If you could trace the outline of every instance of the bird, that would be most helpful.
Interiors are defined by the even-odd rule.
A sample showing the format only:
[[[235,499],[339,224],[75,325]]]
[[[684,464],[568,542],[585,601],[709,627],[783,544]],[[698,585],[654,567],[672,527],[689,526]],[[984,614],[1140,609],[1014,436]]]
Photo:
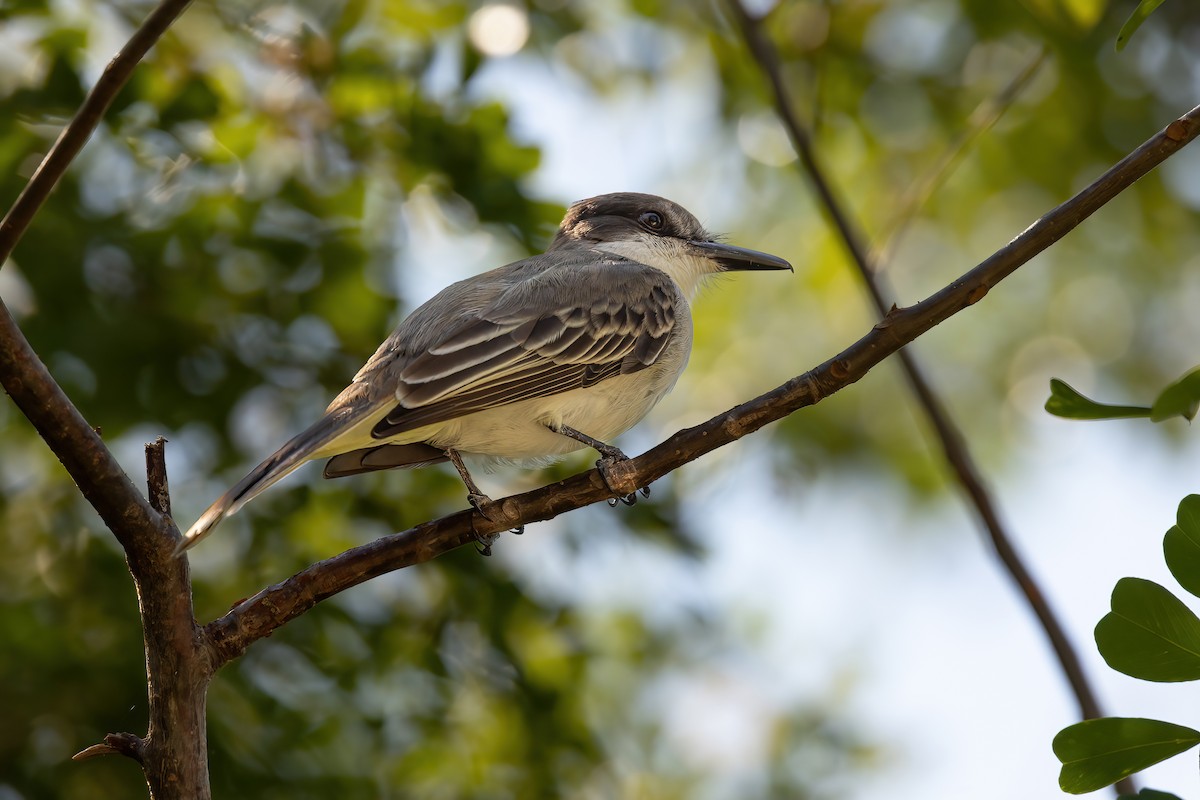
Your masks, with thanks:
[[[216,500],[187,531],[175,552],[189,549],[250,500],[308,461],[326,459],[323,477],[334,478],[399,467],[420,467],[450,460],[466,486],[470,504],[485,517],[492,502],[473,480],[462,457],[494,463],[543,464],[587,446],[600,452],[602,469],[627,457],[609,441],[634,426],[672,389],[689,360],[693,330],[689,301],[708,276],[744,270],[793,270],[784,258],[720,242],[683,206],[655,195],[620,191],[572,203],[547,251],[449,285],[405,317],[316,422],[284,444]]]

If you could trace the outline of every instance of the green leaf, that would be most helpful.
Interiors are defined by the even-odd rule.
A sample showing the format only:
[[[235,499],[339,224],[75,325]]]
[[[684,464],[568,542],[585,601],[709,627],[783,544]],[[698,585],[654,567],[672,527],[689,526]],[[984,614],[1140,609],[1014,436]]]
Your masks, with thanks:
[[[1195,369],[1163,390],[1154,403],[1151,414],[1151,420],[1157,422],[1177,416],[1182,416],[1189,420],[1193,419],[1200,407],[1200,369]]]
[[[1110,667],[1127,675],[1149,681],[1170,682],[1200,679],[1200,620],[1167,589],[1151,581],[1133,578],[1122,578],[1115,586],[1111,601],[1112,611],[1099,622],[1094,632],[1098,648]]]
[[[1132,36],[1154,10],[1161,4],[1164,0],[1142,0],[1134,11],[1123,25],[1116,39],[1116,50],[1122,51]]]
[[[1073,794],[1081,794],[1103,788],[1127,776],[1200,744],[1200,731],[1161,721],[1139,718],[1099,718],[1078,723],[1061,730],[1053,740],[1053,751],[1063,764],[1059,779],[1060,789]]]
[[[1200,495],[1193,494],[1185,498],[1179,505],[1177,513],[1177,523],[1165,534],[1163,545],[1165,560],[1172,574],[1184,589],[1196,596],[1200,596]]]
[[[1181,800],[1183,799],[1171,793],[1150,789],[1144,788],[1136,795],[1120,795],[1117,800]]]
[[[1096,402],[1082,395],[1060,379],[1054,378],[1050,381],[1051,394],[1045,404],[1045,410],[1054,415],[1070,419],[1089,420],[1131,418],[1143,418],[1151,416],[1151,409],[1146,407],[1109,405]]]

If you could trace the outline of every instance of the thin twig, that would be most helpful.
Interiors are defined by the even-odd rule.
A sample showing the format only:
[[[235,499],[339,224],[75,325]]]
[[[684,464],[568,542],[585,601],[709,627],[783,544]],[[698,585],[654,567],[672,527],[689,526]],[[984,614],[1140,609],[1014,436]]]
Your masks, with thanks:
[[[1037,74],[1047,58],[1048,50],[1043,46],[1038,48],[1033,56],[999,93],[982,101],[968,117],[963,131],[945,149],[938,161],[928,170],[923,178],[910,186],[900,197],[893,215],[880,230],[876,246],[869,255],[869,263],[885,269],[909,224],[943,184],[977,139],[993,127]]]
[[[72,761],[80,761],[103,755],[123,755],[140,763],[144,763],[145,751],[145,742],[142,738],[130,733],[110,733],[105,736],[103,742],[88,747],[72,756]]]
[[[166,438],[160,435],[156,437],[155,441],[145,445],[148,496],[152,507],[159,513],[167,517],[171,516],[171,505],[165,455]]]
[[[1103,715],[1071,641],[1040,588],[1015,548],[963,437],[910,351],[899,352],[899,359],[912,389],[940,441],[944,456],[966,493],[980,521],[988,533],[999,559],[1035,614],[1048,638],[1077,701],[1082,717],[1086,719]],[[777,52],[762,28],[760,20],[749,13],[739,0],[729,0],[729,6],[738,22],[748,48],[770,84],[778,114],[790,134],[803,169],[859,271],[878,313],[885,318],[891,303],[886,298],[864,244],[865,239],[839,200],[817,156],[809,134],[795,112],[784,82]]]
[[[96,128],[139,62],[189,4],[191,0],[164,0],[150,15],[106,68],[72,120],[64,129],[0,224],[0,267],[4,264],[39,210]]]
[[[871,368],[941,322],[982,299],[992,287],[1078,226],[1081,222],[1200,133],[1200,110],[1198,106],[1150,139],[1084,190],[1040,218],[989,258],[929,298],[908,308],[894,309],[858,341],[832,359],[761,396],[736,407],[696,427],[680,431],[661,444],[628,462],[638,485],[645,486],[686,463],[812,404],[861,379]],[[431,559],[484,535],[542,520],[607,499],[611,493],[596,469],[544,487],[497,501],[503,518],[489,521],[468,510],[357,547],[314,565],[238,604],[225,615],[204,628],[213,648],[214,669],[243,653],[251,645],[321,601],[373,577]]]

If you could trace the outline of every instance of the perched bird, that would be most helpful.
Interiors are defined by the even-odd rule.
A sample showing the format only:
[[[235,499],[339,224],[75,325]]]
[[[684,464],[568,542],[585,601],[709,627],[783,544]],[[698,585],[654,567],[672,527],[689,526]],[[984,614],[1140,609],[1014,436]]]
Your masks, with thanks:
[[[327,479],[398,467],[415,467],[451,460],[465,483],[471,504],[485,516],[491,502],[473,482],[461,456],[479,456],[493,461],[542,462],[586,446],[601,452],[601,466],[626,457],[608,442],[640,421],[675,384],[688,360],[693,336],[689,302],[704,277],[728,271],[792,269],[787,260],[715,241],[694,216],[676,203],[648,194],[614,192],[571,205],[548,251],[448,286],[405,318],[315,423],[282,446],[212,504],[185,535],[180,551],[195,544],[226,516],[309,460],[327,458],[324,474]]]

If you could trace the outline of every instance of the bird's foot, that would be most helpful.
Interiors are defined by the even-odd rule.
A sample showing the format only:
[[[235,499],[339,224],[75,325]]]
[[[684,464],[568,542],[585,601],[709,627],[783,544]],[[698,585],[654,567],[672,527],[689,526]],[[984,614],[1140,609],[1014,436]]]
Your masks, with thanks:
[[[645,497],[649,497],[649,487],[638,487],[636,471],[630,463],[629,457],[617,447],[608,444],[568,426],[560,425],[551,429],[562,435],[575,440],[595,449],[602,457],[595,463],[606,486],[614,496],[609,500],[610,506],[615,506],[618,501],[632,506],[637,499],[639,489]]]
[[[495,502],[485,494],[472,492],[467,495],[469,503],[480,516],[489,521],[495,521],[487,509],[495,507]],[[472,533],[476,542],[476,550],[481,556],[488,557],[492,556],[492,546],[498,539],[500,535],[496,532],[481,534],[476,530],[472,520]]]
[[[604,456],[595,463],[606,486],[615,495],[608,500],[610,506],[615,507],[618,502],[628,505],[635,505],[639,490],[645,498],[650,494],[649,486],[638,488],[636,471],[627,456],[617,448],[609,446],[607,451],[601,451]]]
[[[473,530],[476,546],[476,550],[479,555],[485,557],[490,557],[492,554],[492,546],[499,538],[499,533],[481,534]]]
[[[474,492],[468,493],[468,501],[475,511],[489,521],[496,521],[494,516],[496,503],[490,497],[485,494]]]
[[[629,506],[637,504],[637,494],[639,493],[644,497],[648,498],[650,495],[650,488],[647,486],[639,489],[637,493],[632,493],[622,496],[616,496],[610,497],[607,501],[610,507],[614,507],[619,503]]]
[[[478,492],[470,492],[468,496],[468,502],[481,517],[490,522],[504,524],[509,516],[503,505],[494,501],[485,494]],[[481,555],[487,557],[492,554],[492,546],[499,537],[499,532],[480,534],[474,527],[474,522],[472,522],[472,532],[477,544],[477,552]],[[524,533],[524,524],[508,529],[511,534],[520,535]]]

